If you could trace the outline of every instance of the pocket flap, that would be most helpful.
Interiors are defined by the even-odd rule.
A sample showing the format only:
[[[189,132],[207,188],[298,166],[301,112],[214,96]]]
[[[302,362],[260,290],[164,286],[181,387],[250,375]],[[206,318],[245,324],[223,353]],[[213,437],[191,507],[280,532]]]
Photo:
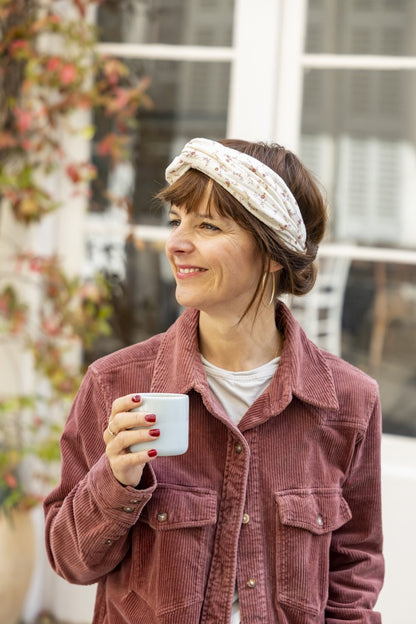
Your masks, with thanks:
[[[165,530],[204,526],[215,524],[217,517],[217,497],[214,491],[201,488],[190,488],[172,485],[159,484],[143,511],[141,519],[149,524],[155,530]]]
[[[292,526],[305,529],[313,533],[318,535],[333,531],[337,529],[351,519],[352,515],[348,504],[342,495],[341,490],[323,489],[318,489],[314,490],[302,490],[279,492],[275,494],[275,500],[278,507],[280,520],[283,525]]]

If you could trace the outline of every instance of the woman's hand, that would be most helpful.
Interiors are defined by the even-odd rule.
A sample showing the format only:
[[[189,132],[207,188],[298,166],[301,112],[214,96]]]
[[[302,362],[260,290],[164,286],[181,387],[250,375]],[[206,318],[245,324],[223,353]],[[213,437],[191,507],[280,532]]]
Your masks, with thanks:
[[[123,485],[137,486],[140,481],[145,464],[156,457],[157,453],[152,447],[152,440],[160,436],[160,431],[154,427],[156,420],[156,415],[139,411],[135,412],[129,411],[140,406],[140,396],[136,394],[117,398],[113,403],[108,425],[103,435],[106,446],[106,453],[114,476]],[[130,452],[129,448],[132,444],[143,443],[148,443],[149,450]],[[132,429],[136,427],[143,427],[146,429]]]

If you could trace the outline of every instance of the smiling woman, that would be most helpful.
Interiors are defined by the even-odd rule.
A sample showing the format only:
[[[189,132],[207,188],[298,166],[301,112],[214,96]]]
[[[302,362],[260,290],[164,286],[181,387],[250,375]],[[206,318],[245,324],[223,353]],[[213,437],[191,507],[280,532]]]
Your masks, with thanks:
[[[209,197],[206,193],[197,211],[187,211],[183,208],[174,206],[170,212],[173,228],[166,245],[167,256],[176,279],[176,298],[179,304],[186,307],[193,307],[212,315],[217,308],[224,319],[224,308],[229,317],[231,327],[242,316],[253,298],[262,274],[261,262],[253,236],[230,218],[219,215],[215,209],[208,210],[207,205]]]
[[[314,179],[296,156],[279,145],[194,138],[165,171],[169,185],[158,197],[170,203],[170,233],[165,250],[176,281],[176,299],[186,309],[166,332],[102,358],[90,366],[71,411],[62,439],[62,481],[45,501],[46,541],[51,564],[58,573],[74,583],[99,583],[93,624],[246,622],[329,623],[381,624],[380,616],[373,610],[383,579],[380,480],[381,413],[376,383],[356,368],[312,344],[277,294],[309,292],[315,280],[314,258],[326,224],[326,207]],[[143,408],[140,393],[186,393],[189,397],[189,451],[179,456],[159,457],[151,442],[165,434],[156,414],[150,414]],[[146,442],[148,450],[130,451],[132,445]]]
[[[202,161],[192,161],[195,147],[201,139],[194,140],[189,143],[191,148],[185,157],[183,153],[168,167],[167,176],[171,184],[157,195],[159,199],[180,207],[186,212],[195,212],[203,201],[208,216],[214,211],[217,216],[227,217],[254,236],[262,264],[262,273],[269,272],[271,259],[278,263],[283,271],[273,276],[275,294],[305,295],[312,287],[316,277],[314,260],[326,227],[326,211],[321,192],[312,175],[293,153],[276,144],[270,145],[227,139],[216,143],[217,150],[223,146],[232,152],[247,154],[249,167],[253,158],[258,168],[263,161],[266,170],[277,172],[278,186],[284,197],[290,198],[290,211],[294,216],[291,228],[287,218],[291,216],[283,206],[277,226],[277,232],[256,216],[256,198],[247,201],[248,191],[251,181],[237,197],[230,191],[231,169],[226,170],[225,178],[217,175],[221,167],[217,155],[209,172],[215,175],[214,179],[202,171],[207,159],[202,150]],[[249,307],[259,300],[269,286],[263,278],[258,284]],[[294,233],[294,249],[290,244],[290,234],[293,227]],[[276,216],[273,212],[267,223],[276,223]],[[305,248],[298,244],[299,237],[305,237]],[[258,196],[264,207],[264,190]],[[276,206],[277,193],[271,200],[271,205]],[[283,237],[288,237],[289,245],[283,245]],[[237,172],[237,179],[241,180],[241,172]],[[245,197],[246,202],[243,206],[240,202]],[[285,178],[295,197],[285,183]],[[206,145],[202,139],[204,150]],[[255,180],[252,186],[255,190]]]

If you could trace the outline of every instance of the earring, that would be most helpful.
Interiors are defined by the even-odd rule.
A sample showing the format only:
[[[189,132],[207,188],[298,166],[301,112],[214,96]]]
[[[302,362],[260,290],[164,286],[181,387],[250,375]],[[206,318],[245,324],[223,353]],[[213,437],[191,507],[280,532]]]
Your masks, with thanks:
[[[266,271],[263,275],[262,280],[262,291],[264,294],[267,279],[270,276],[272,280],[272,291],[270,299],[268,303],[269,306],[273,304],[275,300],[276,290],[276,284],[274,274],[266,273]]]
[[[269,303],[269,306],[273,304],[274,304],[275,300],[276,288],[276,283],[275,279],[274,274],[271,275],[272,281],[272,292]]]

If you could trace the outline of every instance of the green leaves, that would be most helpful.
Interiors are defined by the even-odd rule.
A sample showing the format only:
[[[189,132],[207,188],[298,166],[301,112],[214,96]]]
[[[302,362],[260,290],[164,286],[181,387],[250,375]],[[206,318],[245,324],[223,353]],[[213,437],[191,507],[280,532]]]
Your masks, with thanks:
[[[9,511],[15,507],[28,507],[39,502],[39,496],[20,469],[26,459],[40,461],[42,466],[37,469],[36,477],[46,483],[50,477],[46,464],[56,462],[60,459],[59,442],[64,419],[80,383],[83,372],[80,366],[70,355],[75,346],[89,347],[99,335],[111,333],[109,321],[112,311],[109,286],[101,275],[86,284],[81,278],[66,275],[57,256],[43,257],[28,253],[17,257],[16,268],[17,274],[27,286],[32,281],[32,286],[39,289],[39,305],[35,322],[28,323],[29,307],[19,299],[16,289],[10,285],[4,286],[0,293],[0,335],[19,337],[22,345],[32,354],[34,369],[38,379],[39,390],[34,393],[11,396],[0,399],[0,510]]]

